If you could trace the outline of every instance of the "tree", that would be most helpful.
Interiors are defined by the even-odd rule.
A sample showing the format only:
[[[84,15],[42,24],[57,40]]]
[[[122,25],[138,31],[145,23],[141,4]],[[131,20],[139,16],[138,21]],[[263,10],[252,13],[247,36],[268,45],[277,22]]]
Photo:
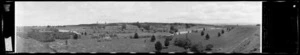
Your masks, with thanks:
[[[178,28],[177,30],[174,26],[171,26],[170,29],[170,33],[174,34],[174,33],[178,32]]]
[[[79,35],[75,34],[73,37],[73,39],[78,39],[79,37]]]
[[[138,39],[138,34],[136,32],[134,35],[134,39]]]
[[[171,36],[167,36],[166,40],[165,38],[165,43],[164,44],[165,46],[169,46],[169,44],[173,37]]]
[[[154,42],[156,38],[154,37],[156,36],[152,35],[150,42]]]
[[[220,35],[222,34],[218,33],[218,37],[222,36]]]
[[[159,41],[155,43],[155,49],[158,51],[156,52],[160,52],[162,49],[162,45]]]
[[[192,46],[190,50],[193,52],[204,52],[202,51],[206,48],[202,45],[201,41],[200,43],[198,43]]]
[[[190,48],[191,42],[190,40],[186,39],[179,38],[181,39],[177,38],[176,38],[174,42],[174,45],[180,47],[185,48],[183,49],[187,49]]]
[[[202,31],[201,34],[202,37],[204,35],[204,31]]]
[[[222,30],[221,33],[224,34],[224,30]]]
[[[125,24],[121,26],[122,32],[125,28],[126,30],[126,24]]]
[[[205,40],[208,40],[210,38],[208,33],[207,35],[206,33]]]
[[[150,30],[150,26],[148,25],[142,27],[146,30]]]
[[[47,25],[47,28],[50,28],[50,25]]]
[[[204,50],[208,51],[211,51],[214,46],[212,44],[208,44],[207,46],[206,44],[206,49]]]

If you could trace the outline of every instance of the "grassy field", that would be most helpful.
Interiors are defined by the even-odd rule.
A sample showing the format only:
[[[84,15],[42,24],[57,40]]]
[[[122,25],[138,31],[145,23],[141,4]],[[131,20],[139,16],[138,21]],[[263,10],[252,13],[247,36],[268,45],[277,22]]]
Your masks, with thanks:
[[[174,39],[188,39],[192,46],[199,44],[198,49],[202,50],[206,52],[242,52],[240,53],[249,52],[259,52],[260,44],[260,40],[259,42],[260,36],[260,26],[230,26],[196,25],[192,26],[188,28],[183,28],[187,25],[157,24],[139,24],[141,25],[140,29],[137,25],[129,24],[100,25],[94,25],[76,26],[54,27],[56,26],[50,27],[17,27],[17,46],[18,52],[153,52],[157,51],[155,46],[156,42],[162,42],[162,50],[159,52],[180,52],[191,51],[192,48],[185,49],[185,48],[173,44],[178,40]],[[43,37],[47,36],[51,37],[60,34],[56,32],[49,28],[60,30],[69,30],[76,31],[82,34],[78,34],[79,38],[74,40],[74,34],[68,34],[59,37],[71,37],[67,39],[60,39],[52,38],[56,41],[43,42],[38,40],[44,40]],[[168,31],[170,31],[170,26],[174,26],[179,31],[185,31],[202,28],[207,28],[201,31],[183,34],[168,36],[173,38],[172,39],[169,46],[164,46],[165,42],[166,36],[172,34]],[[28,35],[28,33],[41,32],[39,31],[32,31],[36,29],[48,29],[45,31],[51,31],[55,32],[48,35],[43,36],[43,34],[39,35],[31,35],[33,34]],[[213,46],[210,51],[204,50],[208,44]],[[151,36],[155,36],[155,41],[151,43]],[[151,30],[147,30],[143,27],[149,25]],[[135,39],[133,38],[136,32],[139,38]],[[225,31],[219,36],[217,35],[223,31],[221,30]],[[220,29],[208,29],[210,28],[222,28]],[[122,28],[122,25],[126,26],[126,28]],[[205,35],[200,35],[203,31]],[[231,30],[227,30],[228,28],[232,28]],[[108,39],[104,38],[106,37],[111,37]],[[209,38],[206,37],[208,34]]]

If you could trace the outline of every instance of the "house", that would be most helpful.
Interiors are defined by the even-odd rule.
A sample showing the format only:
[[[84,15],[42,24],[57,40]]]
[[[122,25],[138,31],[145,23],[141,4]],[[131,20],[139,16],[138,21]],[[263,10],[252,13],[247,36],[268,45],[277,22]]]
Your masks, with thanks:
[[[52,28],[47,28],[45,29],[40,29],[37,31],[42,32],[57,32],[59,30]]]
[[[71,32],[76,34],[80,34],[80,33],[75,31],[65,30],[60,29],[57,31],[62,32]]]
[[[68,30],[64,30],[60,29],[57,31],[62,32],[71,32]]]

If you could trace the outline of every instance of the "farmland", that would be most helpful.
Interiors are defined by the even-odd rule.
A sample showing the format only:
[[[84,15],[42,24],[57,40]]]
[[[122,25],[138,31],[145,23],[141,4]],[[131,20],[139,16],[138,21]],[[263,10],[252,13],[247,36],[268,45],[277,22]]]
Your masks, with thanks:
[[[199,53],[208,52],[228,52],[243,53],[247,53],[251,52],[258,53],[260,48],[260,26],[250,25],[217,25],[201,24],[179,23],[111,23],[107,24],[82,24],[76,25],[54,26],[28,26],[16,27],[16,46],[17,52],[201,52]],[[161,45],[157,44],[159,41]]]

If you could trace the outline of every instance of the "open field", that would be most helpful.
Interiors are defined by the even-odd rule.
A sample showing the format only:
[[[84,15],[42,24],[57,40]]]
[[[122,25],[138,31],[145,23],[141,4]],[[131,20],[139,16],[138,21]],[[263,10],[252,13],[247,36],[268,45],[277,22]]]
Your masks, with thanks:
[[[94,24],[74,25],[60,26],[26,27],[16,27],[17,32],[16,33],[16,42],[17,52],[184,52],[188,51],[197,52],[227,52],[248,53],[252,52],[256,53],[260,53],[260,26],[250,25],[242,25],[238,26],[234,25],[218,25],[220,26],[215,25],[197,24],[179,24],[157,23],[113,23],[111,24]],[[166,41],[169,37],[169,45],[165,46]],[[158,41],[161,43],[161,46],[156,45]],[[155,36],[154,41],[152,41],[153,37],[151,36]],[[181,47],[185,45],[187,47]],[[212,47],[207,47],[209,45]],[[197,49],[197,51],[194,50]]]

